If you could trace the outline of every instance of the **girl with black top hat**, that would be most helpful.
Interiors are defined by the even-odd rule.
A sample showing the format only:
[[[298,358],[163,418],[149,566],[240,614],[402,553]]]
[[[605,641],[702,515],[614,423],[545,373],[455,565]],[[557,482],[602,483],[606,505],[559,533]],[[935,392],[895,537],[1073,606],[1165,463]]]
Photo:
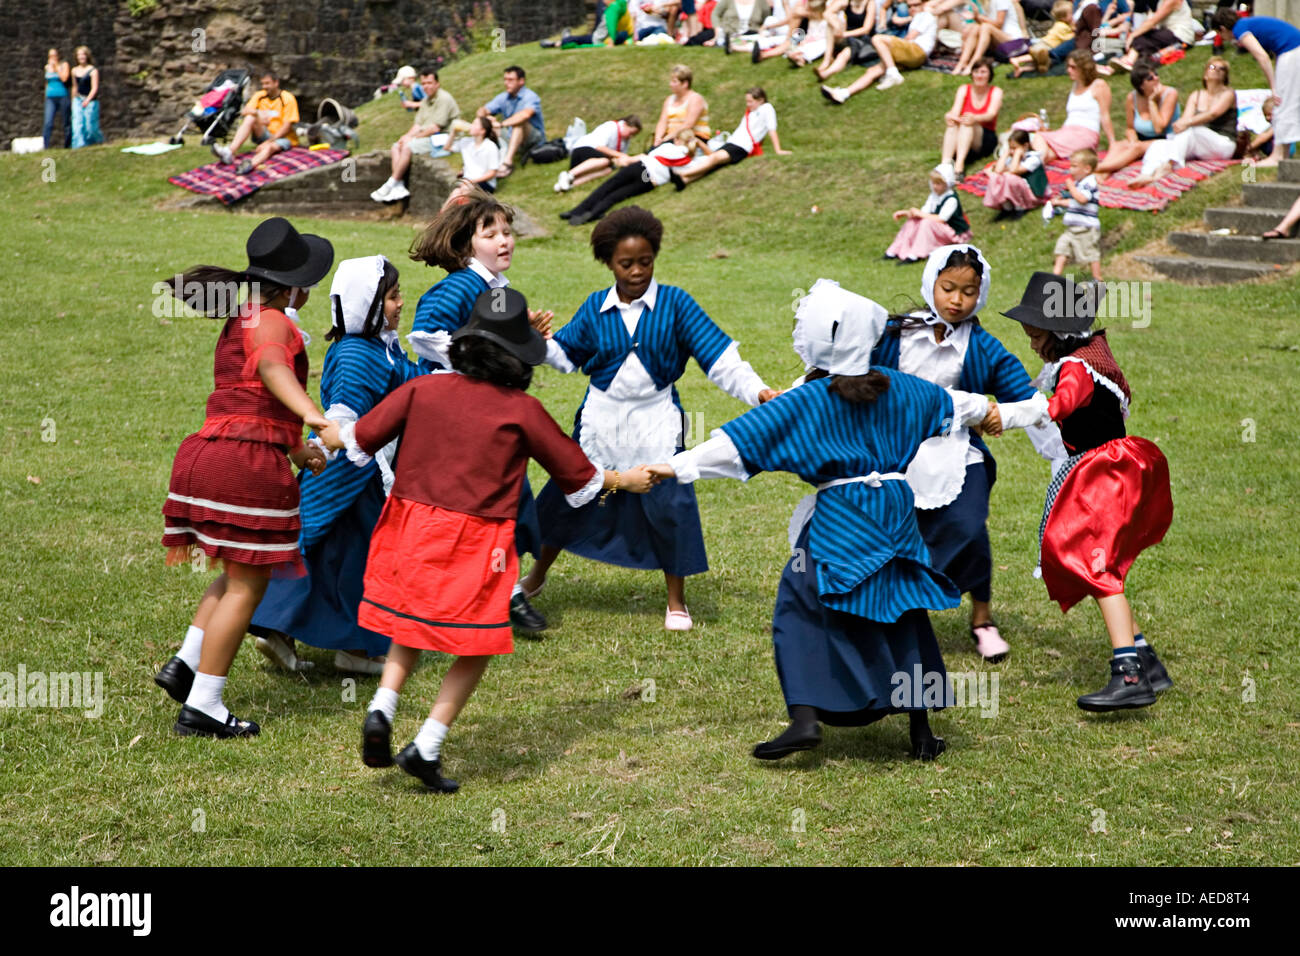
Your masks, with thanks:
[[[241,271],[202,265],[172,279],[171,292],[188,306],[213,317],[228,316],[216,346],[214,366],[215,389],[208,398],[205,425],[182,442],[174,460],[164,513],[168,565],[201,560],[198,553],[223,564],[223,572],[205,591],[181,649],[154,678],[183,707],[174,728],[178,734],[224,738],[255,736],[259,726],[230,714],[222,699],[226,675],[273,572],[292,576],[304,573],[299,551],[299,490],[288,461],[318,473],[324,466],[323,453],[302,443],[302,423],[318,428],[328,423],[306,391],[308,365],[304,337],[289,315],[307,301],[310,289],[328,273],[334,259],[331,244],[320,236],[299,234],[287,220],[275,217],[259,224],[247,241],[248,266]],[[246,285],[248,293],[241,306],[238,291]]]
[[[363,761],[372,768],[391,765],[390,735],[399,693],[423,649],[455,654],[427,720],[411,744],[395,757],[398,765],[437,792],[455,792],[459,784],[441,776],[440,751],[449,728],[482,677],[491,656],[513,652],[509,606],[519,567],[514,538],[520,492],[529,459],[534,458],[551,474],[572,508],[621,490],[644,493],[650,487],[649,473],[641,467],[620,471],[598,469],[534,398],[526,394],[534,367],[547,356],[546,340],[530,324],[525,297],[510,287],[484,291],[476,299],[468,322],[454,333],[448,354],[455,374],[428,374],[401,386],[355,423],[331,424],[320,433],[328,447],[347,450],[349,459],[361,467],[394,438],[402,440],[392,490],[371,536],[358,624],[393,638],[379,688],[370,705],[363,731]]]
[[[1047,415],[1058,424],[1069,457],[1056,467],[1048,490],[1040,532],[1040,571],[1050,597],[1065,611],[1088,595],[1096,599],[1112,643],[1111,680],[1103,690],[1078,698],[1078,707],[1092,712],[1148,706],[1156,701],[1155,693],[1173,686],[1167,672],[1135,623],[1123,588],[1128,569],[1142,551],[1162,540],[1173,519],[1167,459],[1151,441],[1125,434],[1131,391],[1109,348],[1104,330],[1090,331],[1100,296],[1095,285],[1076,285],[1068,278],[1044,272],[1035,272],[1020,304],[1003,314],[1021,323],[1035,352],[1047,362],[1035,383],[1053,392]]]

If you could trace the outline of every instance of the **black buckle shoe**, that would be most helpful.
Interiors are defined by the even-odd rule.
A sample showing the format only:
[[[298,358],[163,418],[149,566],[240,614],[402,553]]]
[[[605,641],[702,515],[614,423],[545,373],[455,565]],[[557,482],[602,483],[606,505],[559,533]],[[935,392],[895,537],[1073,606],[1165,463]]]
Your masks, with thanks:
[[[396,764],[409,774],[418,778],[431,790],[444,793],[454,793],[460,788],[457,781],[443,777],[440,773],[440,758],[429,762],[421,756],[413,741],[395,757]]]
[[[371,710],[367,715],[363,728],[362,756],[364,764],[369,767],[378,768],[391,766],[394,762],[391,750],[391,725],[385,715],[380,710]]]
[[[526,634],[544,631],[549,626],[546,618],[534,608],[522,592],[518,592],[513,595],[510,602],[510,621],[513,627]]]
[[[822,738],[819,724],[804,725],[792,723],[785,732],[772,740],[757,744],[753,749],[753,757],[763,760],[776,760],[796,752],[810,750],[820,745]]]
[[[1092,712],[1104,712],[1121,709],[1130,709],[1148,706],[1156,702],[1156,696],[1136,654],[1111,659],[1111,679],[1105,688],[1097,692],[1079,697],[1077,703],[1080,708]]]
[[[240,720],[231,712],[224,724],[194,708],[184,705],[173,728],[176,734],[183,736],[198,736],[224,739],[257,736],[260,732],[259,725],[251,721]]]
[[[932,735],[926,737],[911,739],[911,754],[913,758],[926,762],[934,760],[946,750],[946,744],[943,738]]]
[[[154,682],[166,691],[171,698],[177,702],[184,704],[188,697],[196,674],[180,657],[174,656],[158,671],[154,678]]]
[[[1162,663],[1158,658],[1153,648],[1149,646],[1143,647],[1138,647],[1137,652],[1142,671],[1146,674],[1152,689],[1157,694],[1172,688],[1173,682]]]

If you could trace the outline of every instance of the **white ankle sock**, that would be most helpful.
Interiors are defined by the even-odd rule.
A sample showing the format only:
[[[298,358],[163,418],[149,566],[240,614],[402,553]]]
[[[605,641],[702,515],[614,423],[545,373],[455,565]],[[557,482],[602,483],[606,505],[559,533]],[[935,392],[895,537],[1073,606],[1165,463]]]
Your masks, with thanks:
[[[416,737],[414,742],[422,758],[429,761],[439,759],[441,745],[450,729],[445,725],[429,717],[425,722]]]
[[[190,625],[187,631],[182,645],[176,656],[194,671],[198,670],[204,633],[203,629]]]
[[[511,598],[525,593],[524,588],[521,581],[517,580],[514,585],[512,591]]]
[[[211,675],[196,672],[190,693],[186,701],[186,705],[203,713],[224,724],[230,713],[222,701],[223,692],[227,677]]]
[[[388,688],[381,687],[377,690],[368,707],[367,712],[378,710],[385,716],[390,725],[393,723],[398,702],[399,696],[398,692]]]

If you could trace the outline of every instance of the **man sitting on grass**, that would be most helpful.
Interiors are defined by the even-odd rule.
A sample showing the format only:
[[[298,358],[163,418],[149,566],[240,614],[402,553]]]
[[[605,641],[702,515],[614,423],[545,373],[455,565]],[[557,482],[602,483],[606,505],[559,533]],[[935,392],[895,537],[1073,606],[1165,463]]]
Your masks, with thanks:
[[[441,87],[438,72],[430,67],[420,74],[420,85],[424,94],[411,127],[391,147],[391,176],[370,197],[377,202],[390,202],[406,198],[411,194],[404,182],[413,154],[431,155],[435,152],[431,137],[439,133],[449,132],[453,124],[460,116],[458,104],[449,92]]]
[[[268,69],[261,77],[262,90],[245,105],[241,112],[243,119],[228,148],[214,142],[210,148],[220,161],[228,165],[235,163],[235,155],[242,145],[250,139],[258,145],[254,152],[239,164],[235,174],[244,176],[279,152],[287,150],[299,144],[293,127],[299,122],[298,106],[294,95],[281,89],[278,76]]]
[[[497,174],[498,178],[505,178],[513,172],[514,158],[521,149],[524,163],[530,149],[545,142],[545,133],[541,102],[538,94],[525,85],[526,74],[524,68],[513,64],[505,69],[503,79],[505,90],[479,109],[476,115],[482,117],[500,115],[501,119],[497,125],[499,135],[508,139],[502,165]]]

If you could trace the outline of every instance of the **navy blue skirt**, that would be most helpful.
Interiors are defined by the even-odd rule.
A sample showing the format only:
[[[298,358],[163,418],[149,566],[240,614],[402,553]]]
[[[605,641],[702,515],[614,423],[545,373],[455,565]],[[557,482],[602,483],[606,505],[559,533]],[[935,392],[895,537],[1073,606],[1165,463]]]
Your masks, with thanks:
[[[693,486],[664,481],[643,495],[620,492],[610,494],[602,506],[599,497],[580,508],[569,507],[558,484],[551,480],[536,499],[543,543],[589,559],[624,567],[645,570],[662,570],[670,575],[687,576],[706,572],[708,567],[697,501]]]
[[[360,627],[357,622],[357,611],[361,600],[370,539],[385,500],[381,478],[376,474],[349,507],[340,514],[326,534],[302,554],[309,574],[300,578],[272,579],[250,623],[249,632],[261,636],[277,630],[305,644],[319,648],[341,650],[362,649],[368,657],[388,653],[390,637]]]
[[[984,463],[967,465],[963,489],[955,500],[942,508],[916,511],[918,525],[931,556],[931,567],[949,577],[962,593],[970,593],[975,600],[989,601],[991,592],[992,558],[987,525],[990,491],[987,468]]]
[[[536,503],[526,474],[522,486],[515,528],[515,541],[517,554],[521,557],[529,553],[535,558],[539,557],[542,543],[541,528],[539,522]]]
[[[816,564],[808,555],[809,525],[805,525],[796,547],[795,556],[787,563],[779,583],[772,628],[776,666],[787,708],[799,705],[815,707],[820,721],[832,726],[861,726],[895,713],[936,708],[948,702],[948,681],[942,657],[925,609],[909,610],[894,623],[883,623],[826,608],[818,598]],[[925,688],[935,687],[935,700],[927,701]]]

